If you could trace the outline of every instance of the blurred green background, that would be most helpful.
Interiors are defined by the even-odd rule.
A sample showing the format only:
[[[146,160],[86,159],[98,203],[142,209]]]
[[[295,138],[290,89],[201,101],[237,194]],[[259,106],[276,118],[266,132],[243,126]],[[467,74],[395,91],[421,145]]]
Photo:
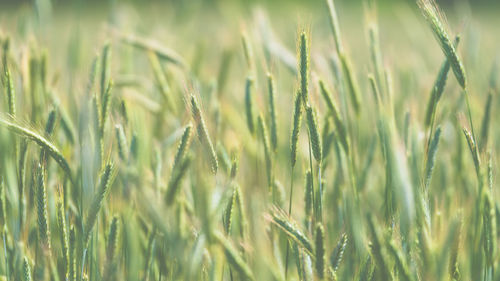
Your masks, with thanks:
[[[300,0],[53,0],[50,2],[54,5],[70,5],[75,3],[79,3],[87,5],[90,3],[100,5],[121,2],[127,2],[142,5],[154,3],[167,3],[181,6],[184,5],[191,5],[195,3],[220,4],[223,5],[229,3],[253,4],[258,3],[272,3],[287,4],[292,3],[296,4],[299,3],[311,5],[322,3],[324,1],[318,0],[306,0],[308,1]],[[495,4],[497,7],[500,1],[496,0],[436,0],[437,3],[441,5],[448,5],[460,3],[468,3],[475,6],[480,5],[490,5]],[[0,4],[13,6],[17,6],[37,2],[42,2],[39,0],[0,0]],[[385,2],[388,3],[399,3],[403,2],[414,3],[414,0],[377,0],[381,3]],[[351,5],[358,5],[362,3],[362,0],[338,0],[337,2],[347,3]]]
[[[80,2],[84,3],[95,2],[95,3],[112,2],[120,1],[121,2],[134,2],[143,4],[149,2],[149,3],[154,2],[160,3],[175,2],[207,2],[211,3],[216,2],[240,2],[244,3],[267,2],[322,2],[317,0],[306,1],[302,0],[53,0],[52,3],[57,4],[67,4],[73,2]],[[0,0],[1,3],[20,4],[34,2],[31,0]],[[474,0],[469,2],[474,4],[483,3],[498,3],[498,0]],[[460,2],[464,2],[464,0],[436,0],[437,3],[442,4],[446,4]],[[402,2],[400,1],[415,2],[411,0],[379,0],[379,2]],[[343,2],[360,3],[360,0],[341,0],[337,2]]]
[[[277,40],[291,52],[295,51],[297,30],[301,25],[311,30],[313,52],[323,53],[332,51],[332,47],[325,0],[187,0],[183,1],[163,0],[30,0],[0,0],[0,36],[16,34],[15,42],[36,42],[50,50],[49,56],[55,69],[69,69],[86,73],[86,64],[91,61],[97,51],[105,42],[114,40],[117,31],[140,35],[146,38],[152,38],[173,49],[184,54],[187,60],[195,59],[200,48],[212,56],[204,58],[205,64],[216,66],[224,50],[239,50],[241,42],[238,35],[243,30],[259,30],[260,19],[266,19]],[[418,69],[423,73],[430,73],[439,67],[442,55],[414,0],[370,0],[377,2],[381,47],[385,53],[392,54],[386,59],[388,63],[411,73]],[[500,26],[500,0],[440,0],[440,4],[449,24],[451,34],[460,33],[463,37],[462,47],[465,64],[479,76],[489,70],[492,62],[499,54],[498,26]],[[360,70],[365,70],[368,52],[366,43],[364,3],[369,0],[335,0],[343,33],[355,63],[360,63]],[[409,51],[420,53],[418,57],[408,55]],[[245,73],[233,73],[237,77],[244,77]],[[479,77],[477,81],[484,81],[483,77]]]

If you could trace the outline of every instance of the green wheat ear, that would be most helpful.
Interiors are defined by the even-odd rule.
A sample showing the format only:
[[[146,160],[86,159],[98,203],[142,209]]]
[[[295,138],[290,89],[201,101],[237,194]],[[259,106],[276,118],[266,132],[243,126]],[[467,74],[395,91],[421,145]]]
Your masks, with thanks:
[[[373,216],[370,213],[368,216],[368,224],[371,237],[371,243],[370,247],[372,256],[373,256],[378,268],[381,273],[382,280],[392,280],[392,274],[386,257],[385,257],[383,245],[381,235],[378,228],[376,227]]]
[[[350,96],[349,95],[354,110],[357,116],[358,114],[359,116],[361,103],[360,98],[360,92],[358,83],[352,66],[350,61],[346,55],[347,54],[339,54],[343,72],[345,76],[346,83],[348,87]]]
[[[76,246],[77,248],[76,234],[75,229],[73,225],[71,225],[69,235],[69,241],[68,246],[69,244],[68,253],[68,267],[67,271],[66,278],[69,281],[76,281]]]
[[[347,244],[348,239],[347,238],[347,234],[343,233],[340,238],[336,246],[332,252],[330,256],[330,265],[334,272],[336,272],[342,260]]]
[[[114,166],[112,163],[105,165],[104,171],[101,174],[97,188],[97,192],[94,196],[87,216],[85,225],[84,244],[85,248],[87,246],[90,239],[91,234],[97,220],[98,214],[102,207],[103,202],[108,193],[111,186],[113,176]]]
[[[457,80],[462,88],[466,89],[467,84],[465,71],[462,62],[459,57],[454,45],[453,45],[447,32],[444,24],[444,20],[440,18],[441,14],[436,4],[433,0],[418,0],[418,5],[425,18],[429,24],[431,28],[439,43],[442,50],[449,62]]]
[[[324,229],[321,223],[316,224],[315,237],[315,265],[316,273],[319,279],[322,280],[325,278],[326,269],[325,242],[325,238]]]
[[[321,80],[319,80],[319,85],[321,93],[331,114],[333,117],[336,129],[342,145],[347,154],[349,154],[349,146],[347,132],[346,127],[341,117],[338,107],[332,97],[328,88],[325,83]]]
[[[323,159],[327,159],[334,145],[334,141],[336,141],[336,135],[330,127],[331,123],[329,119],[325,116],[322,131],[322,143]],[[324,162],[322,163],[325,165],[328,163]]]
[[[124,127],[120,124],[119,124],[115,126],[116,140],[117,138],[119,156],[122,160],[127,161],[128,157],[128,145],[126,137],[123,128]]]
[[[127,103],[125,99],[122,99],[120,102],[120,115],[122,116],[125,126],[128,125],[129,121],[129,111]]]
[[[75,129],[75,127],[68,114],[65,108],[61,106],[57,100],[53,100],[53,105],[58,113],[59,113],[61,125],[63,132],[68,140],[71,144],[74,144],[76,136]]]
[[[291,154],[291,163],[292,169],[295,165],[297,160],[297,152],[299,136],[302,118],[302,100],[300,92],[297,92],[295,96],[293,111],[292,129],[291,136],[290,146]]]
[[[434,83],[432,88],[430,97],[427,105],[425,119],[424,124],[426,129],[430,126],[436,112],[437,105],[444,91],[450,67],[450,61],[446,58],[442,64],[439,72]],[[454,46],[458,46],[461,37],[457,35],[454,42]]]
[[[118,243],[119,222],[119,218],[116,216],[114,216],[111,222],[108,233],[107,245],[106,250],[106,254],[107,258],[111,261],[115,257],[117,249]]]
[[[7,86],[7,90],[6,91],[7,95],[8,107],[8,111],[11,116],[15,116],[16,114],[16,98],[13,79],[10,71],[7,67],[7,69],[5,73],[5,82]]]
[[[181,56],[174,51],[161,45],[154,41],[149,40],[131,35],[122,35],[121,40],[125,43],[147,52],[153,52],[161,59],[172,63],[178,66],[183,69],[187,69],[187,64]]]
[[[477,177],[480,177],[480,158],[479,153],[477,147],[477,143],[476,143],[472,134],[467,128],[463,128],[463,132],[467,141],[469,148],[470,151],[472,155],[474,165],[476,172]]]
[[[252,135],[255,133],[255,129],[254,120],[255,120],[254,115],[253,101],[254,97],[253,98],[254,92],[253,94],[254,86],[254,80],[253,78],[249,76],[246,80],[245,89],[245,108],[246,112],[247,126],[249,130]]]
[[[48,136],[52,135],[53,132],[55,128],[56,124],[57,115],[57,111],[54,109],[52,109],[49,113],[49,115],[46,122],[45,130],[45,134]]]
[[[1,47],[3,52],[2,57],[2,71],[4,71],[7,69],[8,63],[9,54],[10,46],[10,38],[8,37],[4,38],[2,38],[3,40]]]
[[[424,190],[427,192],[430,184],[431,178],[435,163],[437,150],[438,148],[441,133],[441,129],[442,128],[438,127],[435,132],[434,137],[433,137],[428,151],[426,163],[425,170]]]
[[[484,115],[482,121],[480,137],[479,142],[479,147],[482,152],[484,152],[488,146],[488,142],[490,133],[491,113],[492,102],[493,96],[492,91],[489,92],[484,111]]]
[[[178,146],[177,151],[175,155],[173,165],[173,169],[171,170],[175,170],[175,167],[180,164],[179,162],[183,159],[187,152],[189,148],[191,142],[192,136],[192,124],[188,124],[185,128],[183,134],[181,138],[181,141]]]
[[[304,31],[300,33],[299,44],[299,64],[298,69],[299,67],[300,89],[300,93],[301,93],[304,105],[308,105],[308,97],[309,93],[308,84],[309,74],[310,70],[309,65],[309,43],[307,35]]]
[[[231,230],[232,223],[233,221],[234,207],[236,204],[237,193],[237,189],[233,186],[232,194],[230,200],[229,200],[224,212],[225,212],[224,217],[224,229],[226,234],[230,234]]]
[[[229,240],[220,232],[216,231],[214,234],[215,239],[222,247],[224,251],[227,260],[231,267],[235,269],[240,275],[245,280],[254,280],[254,275],[252,271],[248,265],[243,259],[238,251],[234,248]]]
[[[235,179],[237,175],[239,167],[238,156],[234,155],[233,155],[231,163],[230,175],[231,179]]]
[[[31,272],[31,268],[28,260],[27,257],[24,257],[23,262],[23,280],[26,281],[31,281],[32,279]]]
[[[156,81],[158,85],[159,91],[168,108],[174,111],[176,109],[171,97],[172,93],[166,78],[166,74],[160,62],[156,53],[152,52],[148,52],[148,56],[153,72]]]
[[[272,75],[268,73],[267,75],[268,81],[269,103],[270,126],[270,137],[272,148],[273,151],[276,152],[278,144],[277,127],[277,114],[275,106],[277,106],[275,104],[276,88],[274,79]]]
[[[396,246],[393,241],[389,241],[391,242],[388,242],[388,247],[389,251],[392,255],[394,258],[396,266],[398,270],[400,276],[400,280],[405,281],[413,281],[413,279],[411,275],[405,259],[400,251]]]
[[[56,206],[57,214],[57,222],[61,236],[61,240],[63,259],[65,267],[66,272],[67,272],[70,264],[68,255],[69,253],[68,231],[67,231],[65,215],[64,205],[62,201],[58,201]]]
[[[103,48],[102,52],[101,61],[101,67],[100,88],[100,97],[103,98],[107,90],[108,84],[110,80],[111,70],[111,54],[112,52],[110,43],[107,43]]]
[[[151,269],[151,264],[153,261],[153,256],[156,244],[156,236],[155,229],[148,234],[148,236],[147,249],[145,259],[145,261],[144,266],[145,264],[144,276],[143,281],[148,281]]]
[[[39,240],[43,247],[43,251],[50,251],[51,246],[50,243],[50,232],[48,218],[48,209],[47,194],[45,182],[45,173],[44,169],[39,164],[37,171],[37,178],[36,201],[37,214],[38,232],[38,236]]]
[[[106,89],[103,94],[102,99],[102,103],[100,111],[101,115],[99,119],[97,120],[100,120],[99,126],[100,130],[100,137],[103,138],[104,134],[105,127],[108,119],[109,114],[109,110],[111,102],[111,92],[113,85],[113,81],[109,79]],[[99,106],[99,104],[96,105]]]
[[[451,247],[449,261],[449,274],[453,281],[454,280],[461,280],[458,259],[460,244],[461,234],[462,236],[463,220],[462,213],[460,212],[458,216],[459,226],[458,224],[458,229],[459,230],[454,233],[453,241]]]
[[[236,203],[240,221],[239,228],[240,236],[245,239],[247,236],[248,221],[247,219],[245,205],[244,195],[239,185],[235,182],[232,183],[233,188],[236,192]]]
[[[85,93],[87,97],[91,96],[95,86],[96,77],[99,70],[100,69],[99,60],[100,57],[97,54],[93,59],[90,67],[88,79],[85,91]]]
[[[45,129],[45,136],[49,138],[53,133],[56,125],[57,113],[55,109],[52,109],[50,112],[46,122]],[[45,149],[42,149],[40,153],[40,160],[42,163],[46,163],[46,158],[47,158],[46,154]]]
[[[172,174],[167,187],[166,199],[167,205],[171,205],[172,204],[179,189],[181,185],[181,181],[185,176],[190,165],[191,161],[191,157],[188,156],[184,157],[178,165],[172,169]]]
[[[247,64],[248,69],[251,71],[252,71],[254,67],[253,64],[254,59],[253,55],[253,51],[249,41],[248,37],[246,33],[243,33],[242,36],[242,42],[245,60]]]
[[[328,10],[329,10],[330,26],[331,27],[334,39],[336,45],[337,53],[343,53],[343,48],[341,39],[339,23],[338,22],[338,18],[333,0],[327,0]]]
[[[197,131],[199,140],[206,150],[209,156],[211,164],[212,172],[217,175],[218,163],[217,156],[212,143],[209,136],[208,130],[205,123],[199,104],[195,96],[191,94],[191,109],[193,118],[197,127]]]
[[[109,280],[110,276],[114,273],[115,267],[115,260],[118,249],[119,243],[118,245],[119,226],[120,228],[119,219],[117,216],[113,216],[109,229],[108,233],[106,249],[106,265],[104,270],[104,274],[103,276],[105,280]]]
[[[313,153],[313,155],[317,162],[321,162],[322,160],[322,150],[321,139],[319,131],[319,127],[317,119],[317,114],[315,110],[310,106],[307,106],[306,109],[307,123],[309,131],[309,133],[311,141],[311,145]]]
[[[228,174],[230,173],[231,165],[231,160],[224,146],[219,142],[218,144],[217,142],[216,148],[218,160],[219,160],[223,170]]]
[[[314,256],[314,251],[312,242],[309,239],[304,233],[290,217],[285,213],[281,209],[273,208],[268,218],[268,219],[282,231],[300,247],[306,251],[309,256]]]
[[[483,215],[483,250],[485,255],[487,267],[493,267],[497,249],[497,241],[496,237],[497,231],[497,225],[496,212],[493,200],[490,192],[484,192],[483,199],[484,204],[482,217]]]
[[[15,123],[15,122],[4,117],[0,117],[0,124],[16,134],[17,134],[26,139],[33,141],[39,145],[42,149],[46,150],[49,154],[59,165],[70,179],[71,182],[74,183],[71,171],[68,162],[63,155],[55,145],[50,142],[40,134],[32,130],[19,125]]]
[[[267,172],[268,186],[270,188],[272,187],[273,179],[272,170],[273,164],[272,160],[270,143],[266,125],[265,124],[264,120],[261,114],[259,114],[258,118],[259,132],[262,139],[262,142],[264,146],[264,153],[266,165]]]
[[[369,254],[367,259],[363,262],[362,267],[359,274],[360,277],[359,278],[360,281],[368,281],[373,279],[374,270],[375,268],[372,261],[372,259]]]

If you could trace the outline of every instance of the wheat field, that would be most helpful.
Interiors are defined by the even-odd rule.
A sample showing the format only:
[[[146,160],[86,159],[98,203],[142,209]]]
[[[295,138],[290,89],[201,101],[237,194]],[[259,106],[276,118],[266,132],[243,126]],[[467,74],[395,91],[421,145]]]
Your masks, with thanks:
[[[494,3],[473,4],[461,1],[439,5],[432,0],[400,1],[219,1],[110,1],[96,2],[38,0],[0,5],[0,280],[98,281],[103,280],[404,280],[500,280],[498,242],[500,235],[500,205],[497,179],[500,131],[496,125],[500,112],[500,39],[498,33],[500,6]]]

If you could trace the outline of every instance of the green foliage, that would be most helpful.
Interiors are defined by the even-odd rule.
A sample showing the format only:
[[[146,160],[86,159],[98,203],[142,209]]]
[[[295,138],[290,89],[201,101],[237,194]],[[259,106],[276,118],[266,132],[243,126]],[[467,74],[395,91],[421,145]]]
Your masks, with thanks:
[[[433,0],[417,0],[413,8],[367,0],[364,5],[364,15],[341,0],[267,3],[255,10],[250,3],[214,1],[199,7],[201,1],[168,1],[150,6],[116,1],[107,7],[62,7],[40,0],[16,10],[2,9],[0,27],[0,280],[52,280],[56,281],[151,280],[344,280],[385,281],[500,280],[498,243],[500,216],[497,182],[497,165],[500,148],[498,120],[499,67],[495,57],[499,39],[493,35],[497,21],[478,11],[466,17],[461,9],[450,10],[450,25]],[[475,23],[462,29],[455,21],[464,19]],[[446,80],[451,71],[459,83]]]

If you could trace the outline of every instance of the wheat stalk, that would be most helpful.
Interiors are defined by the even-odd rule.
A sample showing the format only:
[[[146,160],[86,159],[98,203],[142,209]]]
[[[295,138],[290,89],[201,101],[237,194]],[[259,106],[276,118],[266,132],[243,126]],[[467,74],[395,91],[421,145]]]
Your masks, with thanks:
[[[58,163],[69,178],[73,183],[73,180],[70,168],[68,162],[56,146],[50,142],[40,134],[34,131],[27,128],[21,126],[3,117],[0,117],[0,124],[10,130],[17,134],[38,144],[41,148],[46,150],[53,159]]]
[[[305,250],[309,254],[307,255],[313,256],[314,251],[313,246],[309,239],[298,227],[295,223],[278,209],[274,209],[270,215],[269,220],[280,229],[291,239],[299,246]]]
[[[214,236],[218,243],[221,245],[224,250],[225,255],[228,262],[240,275],[244,280],[254,280],[254,276],[250,268],[237,251],[225,237],[219,232],[214,232]]]
[[[440,46],[448,60],[457,80],[462,88],[466,89],[467,84],[465,71],[463,65],[453,44],[452,43],[446,30],[442,16],[437,6],[433,0],[418,0],[418,4],[421,11],[428,22],[433,32],[437,39]]]

